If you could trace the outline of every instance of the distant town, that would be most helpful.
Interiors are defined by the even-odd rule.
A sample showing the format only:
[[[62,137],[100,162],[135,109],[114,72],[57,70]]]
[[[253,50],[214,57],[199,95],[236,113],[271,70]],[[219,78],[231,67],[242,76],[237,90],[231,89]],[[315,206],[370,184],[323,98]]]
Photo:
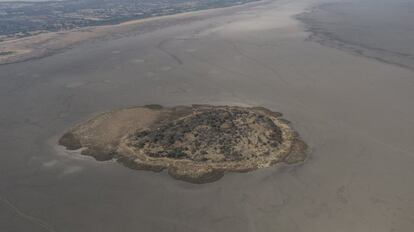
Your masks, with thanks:
[[[121,23],[129,20],[146,18],[150,17],[168,15],[197,10],[229,6],[241,4],[259,0],[70,0],[66,1],[25,2],[0,2],[0,42],[2,41],[34,35],[46,32],[53,32],[85,27]]]

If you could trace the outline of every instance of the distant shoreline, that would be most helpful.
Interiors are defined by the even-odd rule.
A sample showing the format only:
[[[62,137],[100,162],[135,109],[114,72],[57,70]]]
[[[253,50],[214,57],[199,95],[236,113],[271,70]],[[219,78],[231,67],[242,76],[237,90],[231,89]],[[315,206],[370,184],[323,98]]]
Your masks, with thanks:
[[[156,16],[130,20],[115,24],[110,24],[95,26],[88,26],[69,30],[54,32],[46,32],[31,36],[7,40],[0,42],[0,65],[4,65],[9,64],[23,62],[28,60],[41,58],[58,53],[70,47],[86,41],[100,38],[112,34],[122,34],[128,31],[135,30],[132,27],[140,25],[144,23],[148,23],[174,19],[190,19],[203,16],[214,11],[231,9],[268,2],[268,0],[255,0],[246,3],[229,6],[203,9],[179,13]]]
[[[261,1],[263,0],[241,0],[238,2],[212,5],[200,6],[187,9],[173,8],[174,5],[169,6],[174,10],[169,11],[161,10],[164,8],[148,8],[146,11],[139,8],[136,10],[142,10],[143,12],[138,11],[131,15],[127,14],[125,15],[121,14],[120,16],[110,15],[107,17],[98,17],[94,20],[88,21],[89,17],[87,16],[82,17],[79,15],[79,20],[85,20],[85,23],[72,23],[73,25],[66,28],[61,28],[47,27],[48,25],[46,22],[46,28],[33,26],[29,24],[26,28],[19,30],[19,26],[15,31],[11,30],[9,33],[2,31],[0,35],[0,43],[21,38],[30,37],[35,35],[53,32],[57,33],[86,28],[101,26],[116,25],[132,21],[167,16],[213,9],[217,9],[238,6]],[[48,4],[53,3],[60,4],[58,3],[66,2],[66,0],[59,1],[55,0],[37,1],[29,1],[25,0],[19,1],[0,1],[0,4],[9,4],[13,8],[14,4],[29,4],[29,6],[41,6],[48,7]],[[53,17],[53,15],[33,15],[36,17]],[[22,12],[18,12],[24,16],[25,12],[23,6]],[[88,8],[81,8],[78,10],[91,10]],[[0,11],[8,8],[0,7]],[[62,20],[66,20],[67,16],[63,16]],[[77,15],[77,10],[72,13]],[[27,23],[29,23],[31,19],[29,17]],[[12,19],[9,23],[15,23]],[[71,23],[69,17],[69,26]],[[57,24],[63,24],[58,22]],[[5,27],[9,28],[10,26]]]

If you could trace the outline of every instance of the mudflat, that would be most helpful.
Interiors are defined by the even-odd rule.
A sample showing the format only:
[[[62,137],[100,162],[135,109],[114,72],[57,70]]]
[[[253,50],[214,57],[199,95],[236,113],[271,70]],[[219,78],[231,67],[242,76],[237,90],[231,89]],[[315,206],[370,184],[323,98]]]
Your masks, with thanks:
[[[361,55],[384,62],[400,66],[414,70],[414,46],[412,46],[414,39],[414,23],[414,2],[410,0],[397,0],[393,1],[381,0],[376,1],[370,0],[366,1],[348,0],[349,1],[328,2],[317,5],[310,10],[297,16],[297,18],[303,21],[307,29],[311,34],[310,39],[327,46],[330,46],[350,52],[356,55]]]
[[[414,74],[411,70],[320,44],[308,39],[310,34],[302,23],[294,17],[322,1],[298,0],[263,1],[235,9],[215,10],[196,20],[172,22],[166,27],[144,24],[134,33],[102,41],[86,43],[60,53],[40,59],[0,66],[0,231],[184,231],[283,231],[287,232],[308,231],[350,231],[367,232],[411,231],[414,226],[414,188],[412,181],[414,174],[414,109],[412,101],[414,97]],[[157,103],[166,107],[192,104],[235,105],[243,107],[262,106],[273,111],[282,112],[309,147],[309,155],[305,162],[294,165],[280,164],[244,173],[228,173],[218,181],[200,185],[175,180],[165,173],[154,173],[126,168],[113,161],[99,162],[90,157],[77,155],[56,145],[61,135],[74,124],[87,120],[98,112]]]

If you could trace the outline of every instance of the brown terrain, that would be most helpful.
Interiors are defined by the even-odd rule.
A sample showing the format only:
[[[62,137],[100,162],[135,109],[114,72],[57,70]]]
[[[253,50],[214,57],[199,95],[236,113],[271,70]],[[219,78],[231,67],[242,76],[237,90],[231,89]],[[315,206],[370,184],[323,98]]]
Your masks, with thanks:
[[[59,144],[71,150],[82,149],[81,154],[91,156],[100,161],[115,159],[126,166],[134,169],[160,171],[167,169],[169,174],[175,178],[194,183],[202,183],[214,181],[222,177],[225,172],[244,172],[270,166],[279,162],[294,163],[304,160],[306,146],[291,128],[286,120],[282,119],[280,113],[276,113],[261,107],[248,108],[244,107],[203,105],[181,106],[166,108],[156,105],[150,105],[143,107],[136,107],[100,114],[85,122],[77,125],[71,129],[60,138]]]

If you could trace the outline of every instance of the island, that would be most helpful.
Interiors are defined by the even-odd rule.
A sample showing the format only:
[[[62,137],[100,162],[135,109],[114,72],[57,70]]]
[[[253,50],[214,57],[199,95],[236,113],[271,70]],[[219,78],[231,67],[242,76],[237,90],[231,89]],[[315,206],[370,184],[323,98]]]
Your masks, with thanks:
[[[290,125],[289,121],[282,118],[282,114],[262,107],[219,106],[207,105],[200,105],[165,107],[158,105],[148,105],[144,106],[121,109],[99,114],[84,122],[79,123],[62,135],[58,143],[70,150],[80,150],[81,154],[93,157],[98,161],[115,160],[127,167],[139,170],[149,170],[159,172],[166,169],[173,178],[193,183],[206,183],[218,180],[227,172],[246,172],[271,166],[280,163],[292,164],[304,161],[306,157],[306,145],[301,139],[299,135]]]

